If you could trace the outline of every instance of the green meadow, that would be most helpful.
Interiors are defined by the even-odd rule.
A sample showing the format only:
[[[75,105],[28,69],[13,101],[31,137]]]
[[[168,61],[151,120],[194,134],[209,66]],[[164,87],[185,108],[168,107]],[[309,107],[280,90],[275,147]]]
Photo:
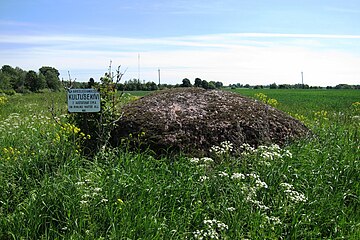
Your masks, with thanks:
[[[115,149],[103,149],[89,160],[80,154],[79,144],[95,136],[83,134],[81,129],[68,122],[65,93],[43,93],[7,96],[0,95],[0,239],[355,239],[360,239],[360,90],[305,90],[235,89],[237,93],[255,98],[261,93],[265,101],[273,99],[277,107],[302,121],[313,132],[313,136],[281,147],[275,145],[263,146],[255,149],[248,145],[243,145],[243,154],[237,157],[231,157],[231,142],[219,146],[223,151],[212,158],[202,158],[179,156],[156,158],[150,152],[127,149],[126,144]]]

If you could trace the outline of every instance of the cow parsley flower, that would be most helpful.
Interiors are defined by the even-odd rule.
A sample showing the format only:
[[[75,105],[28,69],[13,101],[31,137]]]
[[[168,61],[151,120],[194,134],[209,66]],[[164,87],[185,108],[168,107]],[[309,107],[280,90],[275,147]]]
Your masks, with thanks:
[[[287,197],[292,201],[296,203],[303,202],[307,202],[307,199],[305,195],[296,191],[292,190],[286,190],[284,191]]]
[[[223,177],[227,177],[230,175],[225,172],[221,171],[218,173],[218,176]]]
[[[220,235],[222,231],[224,231],[228,229],[228,225],[227,225],[224,223],[215,219],[211,219],[213,220],[205,220],[203,221],[204,225],[204,229],[194,231],[193,234],[195,239],[220,239],[221,235]]]
[[[193,158],[191,158],[189,159],[191,163],[199,163],[200,159],[195,157]]]
[[[200,159],[202,160],[200,161],[203,161],[205,163],[213,163],[214,161],[214,160],[208,157],[204,157]]]
[[[200,176],[200,180],[199,178],[200,182],[203,182],[209,179],[209,177],[205,176]]]
[[[234,207],[230,207],[226,208],[227,211],[232,212],[236,210]]]
[[[233,173],[231,177],[231,179],[245,179],[245,175],[241,173]]]

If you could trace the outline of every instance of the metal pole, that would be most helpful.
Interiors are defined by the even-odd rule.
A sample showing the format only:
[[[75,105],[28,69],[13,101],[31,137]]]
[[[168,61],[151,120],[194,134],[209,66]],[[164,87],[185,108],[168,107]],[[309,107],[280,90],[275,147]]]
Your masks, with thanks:
[[[138,54],[138,81],[140,84],[140,54]]]
[[[160,86],[160,67],[158,70],[158,74],[159,84],[159,88]]]
[[[303,72],[301,72],[302,80],[302,88],[304,88],[303,74]]]

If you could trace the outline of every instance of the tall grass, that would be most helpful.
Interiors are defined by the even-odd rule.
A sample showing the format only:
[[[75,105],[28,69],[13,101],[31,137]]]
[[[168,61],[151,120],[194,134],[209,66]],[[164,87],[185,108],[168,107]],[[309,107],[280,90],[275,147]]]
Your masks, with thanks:
[[[359,198],[360,194],[359,133],[359,108],[351,103],[359,101],[357,93],[345,94],[334,103],[314,104],[319,101],[336,97],[339,92],[327,91],[313,97],[314,92],[263,92],[279,101],[279,108],[294,114],[303,115],[307,125],[313,130],[315,137],[296,142],[281,149],[275,146],[269,146],[256,149],[244,145],[244,154],[236,159],[225,153],[211,159],[188,158],[184,156],[156,159],[146,152],[131,152],[123,148],[103,150],[91,160],[83,158],[78,152],[76,144],[84,136],[73,126],[65,125],[64,112],[64,95],[30,95],[9,97],[8,101],[0,106],[0,239],[211,239],[327,239],[359,239],[360,232]],[[48,107],[55,109],[59,124],[55,122]],[[247,92],[252,97],[258,92]],[[45,99],[55,99],[53,104]],[[307,101],[297,103],[305,97]]]

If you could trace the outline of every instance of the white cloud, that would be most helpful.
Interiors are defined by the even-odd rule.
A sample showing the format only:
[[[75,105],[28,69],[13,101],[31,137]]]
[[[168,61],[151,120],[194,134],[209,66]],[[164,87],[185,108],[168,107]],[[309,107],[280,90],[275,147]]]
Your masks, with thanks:
[[[33,36],[4,35],[0,37],[0,62],[28,69],[37,69],[44,65],[50,65],[60,69],[63,77],[67,79],[67,71],[70,70],[73,76],[86,82],[91,77],[98,78],[106,71],[110,59],[115,63],[129,68],[125,78],[138,78],[138,53],[141,53],[141,78],[146,80],[157,81],[157,71],[160,67],[163,82],[174,83],[180,83],[182,78],[187,77],[191,79],[198,77],[209,80],[221,81],[227,84],[236,82],[253,84],[288,83],[292,84],[301,82],[301,71],[303,71],[305,83],[312,85],[334,85],[340,83],[358,84],[360,80],[360,61],[359,42],[360,36],[354,35],[287,34],[247,33],[236,33],[232,34],[222,34],[165,38],[130,38],[99,36],[43,35]],[[338,41],[346,41],[352,49],[341,49],[336,45],[330,45]],[[12,48],[6,48],[10,43]]]

